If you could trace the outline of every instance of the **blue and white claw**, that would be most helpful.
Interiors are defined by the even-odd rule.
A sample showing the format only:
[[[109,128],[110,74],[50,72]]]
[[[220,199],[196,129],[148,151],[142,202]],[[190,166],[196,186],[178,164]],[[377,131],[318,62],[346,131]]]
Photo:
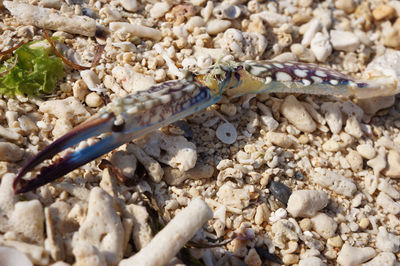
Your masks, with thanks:
[[[145,92],[141,92],[116,100],[105,107],[91,119],[55,141],[38,154],[24,166],[20,170],[15,179],[13,185],[15,193],[22,193],[33,190],[57,179],[77,168],[101,156],[130,141],[158,128],[176,121],[201,110],[219,101],[222,96],[213,94],[211,90],[194,81],[190,76],[188,79],[165,82],[151,87]],[[58,153],[91,137],[98,136],[107,132],[106,137],[95,144],[68,154],[64,157],[57,160],[51,165],[42,167],[36,178],[26,181],[21,178],[45,160],[50,159]]]

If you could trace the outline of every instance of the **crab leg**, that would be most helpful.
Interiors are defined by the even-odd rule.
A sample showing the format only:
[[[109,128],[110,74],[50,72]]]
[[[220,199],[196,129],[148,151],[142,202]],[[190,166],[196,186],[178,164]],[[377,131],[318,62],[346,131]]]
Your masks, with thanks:
[[[13,183],[15,193],[23,193],[34,189],[53,181],[75,169],[128,142],[158,128],[178,120],[216,103],[222,96],[211,93],[212,91],[191,79],[171,81],[152,86],[147,92],[142,92],[128,96],[111,103],[101,110],[99,114],[89,121],[79,126],[54,142],[37,155],[20,170]],[[58,153],[86,139],[104,133],[110,134],[95,144],[69,154],[49,166],[43,167],[37,177],[28,181],[22,181],[23,176],[45,160],[51,158]]]

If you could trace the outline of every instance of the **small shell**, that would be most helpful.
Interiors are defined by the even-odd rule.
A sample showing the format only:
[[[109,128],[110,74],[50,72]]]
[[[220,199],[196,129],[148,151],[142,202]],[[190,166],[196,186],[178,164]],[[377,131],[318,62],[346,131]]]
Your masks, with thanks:
[[[25,254],[14,248],[6,247],[0,247],[0,265],[7,266],[17,265],[26,266],[30,266],[34,265],[32,263]]]
[[[237,137],[237,132],[235,127],[230,123],[225,123],[223,124],[219,125],[216,131],[216,135],[219,140],[226,144],[232,144],[236,141]]]

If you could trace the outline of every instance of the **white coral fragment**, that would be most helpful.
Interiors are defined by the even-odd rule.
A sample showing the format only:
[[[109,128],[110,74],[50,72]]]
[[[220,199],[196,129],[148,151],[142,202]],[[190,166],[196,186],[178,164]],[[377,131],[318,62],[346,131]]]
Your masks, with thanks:
[[[114,265],[118,263],[121,259],[123,254],[124,232],[120,218],[116,212],[113,199],[105,191],[98,187],[94,187],[91,191],[89,198],[88,213],[78,232],[74,234],[73,241],[74,248],[72,253],[77,257],[77,261],[85,259],[88,255],[86,253],[86,249],[82,250],[82,246],[88,247],[88,245],[84,243],[89,243],[94,246],[105,259],[106,263]]]
[[[188,241],[200,230],[204,223],[213,217],[213,213],[209,206],[204,201],[199,198],[196,198],[190,202],[188,206],[176,215],[167,225],[163,230],[158,233],[148,245],[133,256],[120,262],[119,266],[138,265],[164,265],[173,258],[176,254],[183,246]]]
[[[20,2],[8,1],[4,1],[4,6],[9,10],[11,14],[19,19],[23,24],[28,25],[33,25],[39,28],[43,28],[58,31],[63,31],[74,34],[80,34],[86,36],[91,37],[95,35],[96,28],[96,24],[95,20],[86,16],[78,16],[74,15],[70,16],[67,16],[53,9],[40,7]]]
[[[197,161],[197,157],[196,146],[192,143],[186,140],[186,138],[182,136],[173,136],[167,135],[159,131],[154,131],[146,136],[146,137],[140,141],[145,144],[142,145],[143,150],[148,154],[154,157],[159,161],[163,163],[167,164],[174,168],[177,168],[181,171],[186,171],[194,167]]]

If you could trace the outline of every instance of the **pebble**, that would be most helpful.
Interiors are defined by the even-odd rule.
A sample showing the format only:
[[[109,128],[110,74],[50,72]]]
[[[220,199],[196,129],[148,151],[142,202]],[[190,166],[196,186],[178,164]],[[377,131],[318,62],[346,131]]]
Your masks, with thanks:
[[[315,232],[316,232],[325,239],[328,239],[334,236],[337,228],[338,227],[336,222],[330,217],[324,213],[319,213],[317,214],[311,218],[312,227]]]
[[[85,99],[85,103],[90,107],[95,108],[101,106],[103,103],[103,101],[101,97],[95,92],[92,92],[87,95],[86,95]]]
[[[394,178],[400,178],[400,155],[397,151],[391,150],[390,149],[387,155],[387,167],[384,171],[384,174],[389,177]]]
[[[257,225],[261,225],[263,222],[268,221],[269,218],[271,213],[268,207],[265,203],[263,203],[257,207],[256,212],[254,219],[254,220]]]
[[[363,136],[363,132],[361,129],[360,123],[359,122],[355,116],[350,116],[347,120],[344,130],[345,132],[354,137],[357,139],[359,139]]]
[[[313,256],[312,256],[300,260],[298,265],[301,266],[325,266],[328,265],[324,263],[320,258]]]
[[[215,35],[221,32],[223,32],[230,27],[232,23],[228,20],[213,19],[209,21],[208,21],[206,26],[206,30],[208,34],[213,35]]]
[[[313,181],[318,184],[324,187],[326,187],[335,192],[339,194],[344,195],[348,197],[352,197],[352,196],[357,190],[356,186],[353,181],[353,180],[345,177],[335,172],[327,170],[324,174],[316,172],[313,177]]]
[[[283,116],[288,119],[290,123],[291,123],[298,129],[304,132],[313,132],[317,128],[316,124],[310,115],[305,108],[293,95],[288,95],[285,99],[281,106],[281,112]]]
[[[194,180],[206,178],[210,178],[213,174],[214,173],[214,169],[215,168],[210,165],[206,164],[195,164],[197,165],[193,168],[186,171],[180,171],[179,169],[175,169],[170,167],[165,167],[163,168],[164,172],[164,179],[167,184],[175,186],[182,184],[185,180],[189,179]]]
[[[136,170],[137,164],[137,160],[135,156],[124,151],[117,151],[112,154],[112,155],[110,159],[111,163],[117,167],[122,171],[123,175],[129,178],[133,178]]]
[[[122,7],[127,10],[131,12],[133,12],[137,11],[138,7],[137,0],[119,0]],[[152,13],[149,14],[152,15]]]
[[[273,181],[271,181],[270,184],[269,188],[272,195],[281,202],[286,205],[287,205],[289,198],[291,194],[291,190],[287,186],[282,183]]]
[[[330,152],[336,152],[340,150],[340,145],[336,140],[331,138],[322,145],[322,149],[325,151]]]
[[[400,213],[400,203],[399,203],[395,201],[386,194],[384,192],[380,192],[376,199],[376,204],[382,208],[385,213],[390,213],[394,215],[396,215]]]
[[[321,110],[324,114],[324,116],[328,125],[330,129],[333,134],[337,134],[341,131],[343,123],[343,121],[342,114],[339,107],[336,103],[330,102],[326,102],[321,105]]]
[[[371,260],[366,263],[360,264],[363,266],[374,266],[391,265],[396,265],[396,257],[393,253],[387,252],[381,252],[375,257]]]
[[[378,184],[378,177],[376,175],[370,174],[366,176],[365,175],[364,181],[366,190],[371,196],[376,191]]]
[[[290,48],[292,53],[301,61],[312,63],[315,62],[315,57],[311,50],[300,44],[296,43],[292,45],[291,46]]]
[[[353,12],[355,10],[356,6],[356,5],[353,0],[336,0],[335,2],[335,6],[336,8],[344,11],[349,14]]]
[[[375,158],[376,154],[376,152],[374,148],[371,144],[367,143],[363,144],[358,145],[356,149],[359,154],[364,158],[367,159],[371,159]]]
[[[388,180],[384,179],[381,178],[379,181],[378,189],[383,192],[384,192],[392,198],[395,199],[400,199],[400,192],[389,183]]]
[[[349,152],[345,157],[348,162],[349,163],[352,170],[353,171],[356,173],[362,170],[363,168],[363,160],[360,154],[354,150],[350,149],[349,148]]]
[[[372,12],[372,14],[375,20],[387,20],[392,18],[396,15],[396,11],[392,6],[385,4],[384,4],[377,6]]]
[[[258,266],[262,265],[262,261],[256,250],[257,249],[251,248],[249,251],[249,252],[245,258],[244,257],[244,262],[246,265],[253,266]]]
[[[0,265],[5,266],[13,266],[17,265],[22,266],[31,266],[33,265],[31,261],[26,254],[16,248],[12,247],[8,247],[2,246],[0,248]]]
[[[380,147],[378,150],[378,155],[373,159],[367,161],[367,165],[374,169],[373,170],[375,176],[379,176],[380,172],[385,168],[387,164],[386,159],[386,151],[384,147]]]
[[[296,264],[299,260],[299,255],[293,254],[285,254],[282,259],[283,263],[286,265],[291,265]]]
[[[15,144],[8,142],[0,142],[0,161],[15,162],[19,161],[23,158],[24,154],[24,150]]]
[[[326,62],[327,59],[332,52],[332,47],[329,40],[329,36],[326,34],[322,34],[324,33],[317,32],[311,41],[310,46],[311,51],[313,52],[316,58],[319,62]]]
[[[301,43],[303,46],[307,46],[310,45],[311,42],[316,33],[321,30],[322,26],[319,20],[317,19],[313,19],[305,25],[307,28],[307,29],[304,34]]]
[[[285,133],[273,132],[269,131],[268,133],[267,131],[266,137],[271,143],[277,146],[284,148],[289,148],[295,145],[295,141],[286,134]]]
[[[360,44],[360,40],[359,39],[354,33],[347,31],[335,30],[331,30],[330,33],[330,41],[332,45],[335,50],[339,50],[347,52],[353,52],[358,48]]]
[[[305,218],[300,221],[299,225],[303,232],[304,231],[310,231],[312,227],[311,219],[307,218]]]
[[[287,211],[294,217],[313,217],[316,213],[324,208],[328,203],[328,199],[327,195],[324,191],[312,190],[297,190],[292,193],[289,198],[287,205]]]
[[[347,243],[345,243],[340,251],[338,255],[337,262],[341,265],[345,266],[349,266],[358,265],[369,260],[375,256],[376,252],[373,248],[369,247],[353,247]]]
[[[393,105],[395,101],[395,97],[393,96],[381,96],[383,97],[379,97],[364,99],[359,99],[358,104],[364,111],[366,114],[373,115],[380,110],[383,109],[393,106]]]
[[[152,18],[160,18],[166,14],[169,10],[171,7],[171,5],[167,2],[163,1],[161,2],[156,2],[150,10],[149,13]]]
[[[363,230],[367,229],[370,224],[369,219],[364,217],[364,218],[361,219],[359,223],[359,226],[361,230]]]
[[[395,253],[399,251],[400,241],[400,237],[394,234],[390,233],[389,234],[385,228],[386,227],[381,226],[380,228],[379,226],[379,231],[376,238],[376,247],[382,251],[387,252]]]
[[[339,235],[337,235],[328,239],[327,240],[327,244],[333,247],[337,248],[341,248],[343,244],[343,241]]]

